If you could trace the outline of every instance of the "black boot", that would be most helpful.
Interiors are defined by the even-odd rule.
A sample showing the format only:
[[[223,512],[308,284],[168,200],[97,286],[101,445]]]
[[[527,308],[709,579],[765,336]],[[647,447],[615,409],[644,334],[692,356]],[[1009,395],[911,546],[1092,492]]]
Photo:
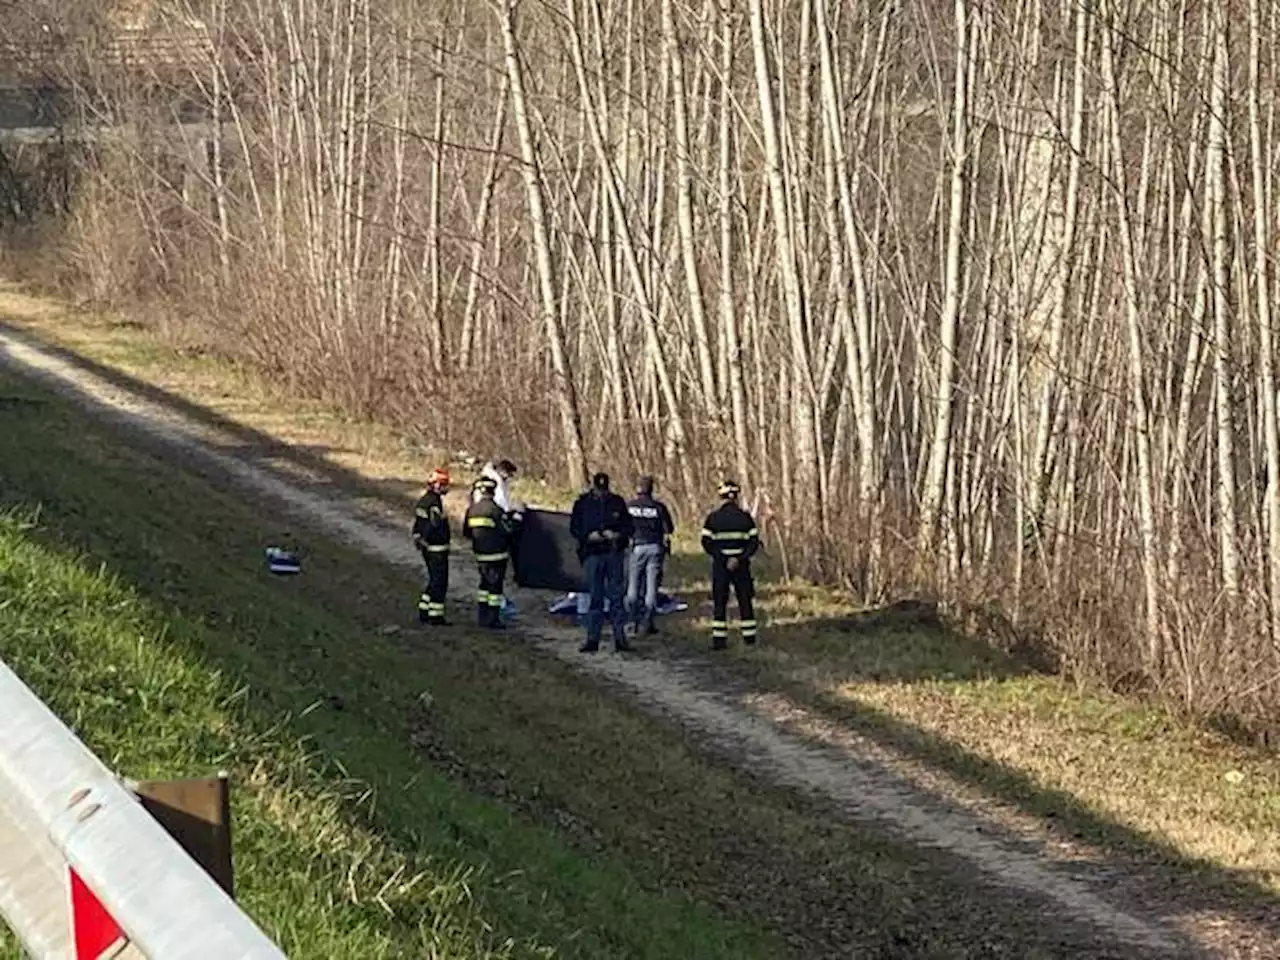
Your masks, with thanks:
[[[490,612],[492,608],[485,602],[479,602],[477,605],[477,619],[478,625],[482,628],[486,628],[490,626]]]
[[[713,651],[722,651],[727,649],[727,638],[723,637],[713,637],[712,648]]]

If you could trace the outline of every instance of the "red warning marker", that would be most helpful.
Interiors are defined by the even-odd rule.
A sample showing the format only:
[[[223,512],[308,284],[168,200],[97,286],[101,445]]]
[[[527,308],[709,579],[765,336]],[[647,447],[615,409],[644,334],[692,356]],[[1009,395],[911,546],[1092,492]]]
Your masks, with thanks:
[[[75,950],[75,960],[101,960],[113,956],[127,944],[127,936],[94,894],[73,869],[69,868],[72,931]]]

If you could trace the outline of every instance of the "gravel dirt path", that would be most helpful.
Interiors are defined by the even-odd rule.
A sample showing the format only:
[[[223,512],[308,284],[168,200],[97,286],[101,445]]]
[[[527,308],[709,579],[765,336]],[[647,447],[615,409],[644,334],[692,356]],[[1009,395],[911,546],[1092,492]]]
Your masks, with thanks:
[[[873,823],[921,847],[940,850],[971,864],[975,881],[991,886],[993,896],[1031,897],[1049,906],[1046,922],[1091,927],[1101,956],[1190,956],[1224,954],[1194,946],[1162,918],[1114,900],[1105,868],[1092,875],[1078,863],[1058,859],[1046,845],[1037,849],[1003,831],[999,824],[918,788],[860,749],[856,738],[846,737],[799,704],[777,698],[743,698],[717,684],[711,674],[695,665],[606,652],[593,656],[578,654],[578,632],[536,622],[516,634],[540,653],[562,659],[632,696],[648,708],[682,725],[703,744],[779,785],[822,798],[854,820]],[[302,522],[320,528],[379,561],[417,571],[421,562],[401,523],[393,525],[336,489],[314,490],[245,454],[243,443],[107,381],[24,337],[0,327],[0,364],[39,381],[66,398],[141,435],[193,469],[209,468],[227,476],[243,493],[277,505]],[[475,580],[470,564],[458,557],[457,596],[469,597]],[[522,611],[542,608],[537,595],[515,592]]]

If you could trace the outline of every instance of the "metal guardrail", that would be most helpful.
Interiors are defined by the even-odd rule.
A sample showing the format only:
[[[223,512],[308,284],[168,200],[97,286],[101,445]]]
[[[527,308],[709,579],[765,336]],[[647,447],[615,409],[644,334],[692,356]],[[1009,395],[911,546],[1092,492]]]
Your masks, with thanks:
[[[160,960],[283,960],[285,955],[163,828],[135,797],[4,663],[0,661],[0,913],[36,960],[94,960],[77,954],[72,919],[71,871],[83,882],[127,938],[127,945],[95,956],[134,956]]]

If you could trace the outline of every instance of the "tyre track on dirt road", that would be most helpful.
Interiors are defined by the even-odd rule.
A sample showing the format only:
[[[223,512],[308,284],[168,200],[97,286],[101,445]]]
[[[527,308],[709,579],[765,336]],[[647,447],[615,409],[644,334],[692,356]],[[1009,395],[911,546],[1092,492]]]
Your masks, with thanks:
[[[1159,919],[1141,916],[1112,902],[1095,886],[1036,852],[1000,836],[999,828],[977,816],[929,796],[847,744],[814,744],[776,720],[735,701],[688,667],[659,660],[603,654],[592,657],[577,653],[576,631],[541,627],[517,633],[531,646],[627,691],[645,706],[677,722],[721,753],[733,756],[755,775],[831,802],[853,819],[874,822],[915,845],[946,852],[969,863],[988,885],[1051,902],[1071,924],[1091,926],[1106,955],[1196,956],[1202,953]],[[0,365],[41,383],[72,402],[182,455],[184,463],[205,464],[230,477],[240,490],[276,503],[293,515],[383,562],[418,571],[421,560],[403,530],[361,512],[352,498],[309,492],[272,471],[235,456],[236,442],[218,438],[216,432],[83,369],[25,338],[0,327]],[[793,703],[787,713],[803,723],[809,712]],[[469,587],[475,574],[459,569]]]

